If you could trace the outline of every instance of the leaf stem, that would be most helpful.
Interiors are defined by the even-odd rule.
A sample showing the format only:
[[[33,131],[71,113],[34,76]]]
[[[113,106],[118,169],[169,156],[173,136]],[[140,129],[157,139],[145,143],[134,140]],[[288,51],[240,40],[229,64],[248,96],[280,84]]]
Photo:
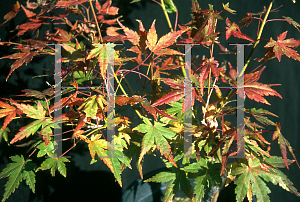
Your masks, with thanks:
[[[271,10],[274,0],[271,0],[270,4],[269,5],[268,9],[266,13],[263,21],[260,28],[256,41],[250,53],[249,57],[248,57],[246,62],[244,66],[244,68],[242,72],[240,72],[239,77],[243,74],[248,66],[249,63],[258,44],[260,40],[261,35],[267,20],[269,14]]]

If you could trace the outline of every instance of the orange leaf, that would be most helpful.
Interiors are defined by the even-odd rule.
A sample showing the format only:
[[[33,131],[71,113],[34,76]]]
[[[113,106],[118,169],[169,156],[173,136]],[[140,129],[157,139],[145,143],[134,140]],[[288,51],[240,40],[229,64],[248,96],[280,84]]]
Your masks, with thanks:
[[[36,16],[36,14],[29,10],[28,10],[23,6],[21,6],[25,13],[28,18],[32,18]]]
[[[155,21],[157,20],[154,20],[149,31],[147,35],[147,39],[146,43],[148,47],[151,51],[153,51],[157,42],[157,36],[155,26]]]
[[[22,111],[13,106],[10,105],[4,102],[0,101],[0,107],[4,109],[1,109],[0,112],[0,118],[5,117],[6,115],[2,129],[3,132],[4,130],[9,123],[15,118],[16,114],[21,115],[22,113]]]
[[[157,52],[164,48],[171,46],[178,37],[182,35],[182,33],[186,32],[188,30],[186,29],[184,30],[183,30],[171,32],[161,37],[158,42],[154,50],[153,51],[153,52]]]
[[[11,11],[4,16],[4,20],[7,20],[0,25],[1,26],[16,16],[16,15],[19,11],[20,5],[18,1],[17,1],[15,5],[14,3],[12,10],[14,11]]]
[[[128,28],[123,25],[117,20],[117,21],[123,30],[125,34],[126,35],[128,40],[134,45],[138,45],[139,43],[140,38],[138,34],[134,31]]]
[[[284,32],[277,37],[277,41],[274,41],[271,37],[270,42],[264,47],[272,47],[276,57],[277,57],[279,62],[281,61],[281,58],[282,54],[283,54],[290,58],[291,57],[292,59],[300,61],[300,56],[295,49],[291,49],[300,45],[300,40],[296,40],[292,38],[289,39],[285,39],[287,34],[287,30],[286,32]]]

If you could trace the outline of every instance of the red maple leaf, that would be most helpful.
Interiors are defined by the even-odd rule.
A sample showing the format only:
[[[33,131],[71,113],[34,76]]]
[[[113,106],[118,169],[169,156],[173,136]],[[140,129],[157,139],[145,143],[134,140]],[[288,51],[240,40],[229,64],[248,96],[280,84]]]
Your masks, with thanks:
[[[11,65],[11,69],[6,79],[7,80],[13,71],[17,69],[19,67],[24,63],[29,63],[32,59],[33,57],[39,55],[39,53],[35,51],[29,51],[31,50],[27,47],[26,47],[21,51],[23,52],[18,53],[14,53],[14,54],[2,57],[1,59],[5,58],[14,59],[18,59]]]
[[[228,39],[232,34],[235,37],[247,40],[252,42],[256,42],[248,36],[242,33],[240,30],[239,26],[235,23],[231,23],[229,19],[227,17],[226,21],[226,25],[229,27],[226,27],[226,40],[228,40]]]
[[[269,43],[267,43],[265,47],[272,47],[276,57],[277,57],[279,62],[281,61],[281,58],[282,54],[283,54],[290,58],[291,57],[292,59],[300,61],[300,56],[295,49],[291,49],[300,45],[300,40],[296,40],[292,38],[288,39],[285,39],[288,31],[284,32],[277,37],[277,41],[274,41],[271,37]]]
[[[280,123],[276,124],[276,131],[274,131],[273,135],[272,140],[274,140],[278,138],[278,143],[280,147],[281,153],[285,163],[286,167],[289,169],[287,160],[287,152],[286,148],[287,146],[297,164],[299,168],[300,168],[300,167],[297,161],[296,157],[293,152],[293,149],[290,144],[284,137],[281,132],[281,128]]]
[[[199,81],[200,93],[203,94],[204,81],[207,79],[211,71],[214,77],[219,77],[219,71],[218,67],[219,65],[218,61],[214,60],[214,57],[209,58],[211,59],[206,58],[204,59],[200,62],[200,67],[196,70],[196,72],[199,68],[201,72],[200,74]]]
[[[242,98],[244,98],[244,91],[248,98],[252,100],[270,105],[270,103],[262,96],[277,96],[281,98],[282,98],[280,94],[271,88],[269,87],[271,86],[278,85],[280,84],[265,84],[257,82],[260,77],[262,72],[265,68],[264,66],[262,69],[253,73],[245,74],[244,77],[244,84],[241,84],[237,86],[240,87],[237,91],[238,95]],[[237,73],[235,69],[233,69],[231,65],[228,66],[232,69],[230,71],[230,75],[232,79],[234,79],[230,82],[236,87],[237,83],[236,79]]]

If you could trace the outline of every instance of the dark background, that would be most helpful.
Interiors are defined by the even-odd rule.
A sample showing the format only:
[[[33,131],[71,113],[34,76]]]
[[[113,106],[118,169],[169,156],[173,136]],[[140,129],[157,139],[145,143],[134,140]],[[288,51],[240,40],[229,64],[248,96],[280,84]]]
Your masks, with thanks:
[[[118,201],[121,196],[121,191],[126,189],[133,181],[140,177],[133,161],[132,165],[133,169],[127,169],[122,173],[123,188],[121,189],[115,182],[107,167],[101,162],[90,165],[91,158],[86,145],[79,145],[69,153],[72,163],[67,163],[67,178],[62,177],[57,171],[55,179],[51,177],[49,171],[37,172],[36,192],[35,196],[24,183],[11,195],[7,201],[18,201],[22,202],[33,201],[93,201],[100,196],[99,201]],[[266,84],[282,84],[273,88],[282,95],[283,99],[276,97],[265,97],[272,104],[270,106],[246,100],[245,108],[264,108],[276,114],[280,118],[270,117],[274,122],[280,122],[283,135],[285,136],[295,150],[295,155],[300,158],[299,144],[300,118],[299,98],[300,86],[299,76],[300,70],[299,63],[282,55],[281,63],[276,58],[264,64],[268,67],[263,72],[259,81]],[[0,60],[0,97],[8,98],[21,94],[21,89],[32,89],[41,90],[47,88],[45,78],[31,78],[34,76],[47,73],[42,68],[51,69],[54,65],[52,57],[37,57],[26,66],[24,65],[12,73],[12,74],[6,83],[5,79],[13,62],[7,59]],[[138,30],[138,24],[135,19],[142,20],[145,30],[149,29],[154,19],[156,19],[156,27],[159,38],[170,31],[160,6],[148,0],[133,4],[128,3],[132,0],[113,1],[113,5],[120,8],[119,14],[123,16],[123,24],[134,30]],[[263,6],[268,6],[269,0],[256,0],[248,1],[230,0],[230,7],[238,12],[236,16],[225,12],[221,14],[224,20],[229,16],[230,22],[237,22],[245,16],[247,12],[255,13],[263,10]],[[288,30],[287,38],[300,39],[300,34],[294,27],[286,22],[267,22],[262,37],[268,40],[270,36],[276,41],[278,35]],[[283,4],[279,12],[271,13],[268,19],[284,16],[292,17],[295,21],[300,22],[299,10],[300,2],[293,4],[291,0],[276,0],[272,8],[276,8]],[[13,146],[8,147],[3,140],[0,144],[0,167],[1,171],[9,161],[10,154],[25,154],[26,148],[17,148]],[[272,192],[269,196],[272,201],[286,201],[293,202],[300,201],[298,197],[272,184],[268,184]],[[182,25],[190,21],[190,0],[173,0],[179,11],[178,23]],[[24,23],[24,14],[21,10],[16,18],[0,28],[0,39],[7,40],[13,36],[9,31],[14,29],[18,24]],[[165,166],[158,157],[146,156],[143,168],[144,174]],[[288,169],[281,169],[294,184],[295,188],[300,189],[299,169],[295,163]],[[268,132],[264,137],[272,143],[271,155],[281,156],[277,140],[271,141],[273,132]],[[0,12],[2,17],[10,11],[15,1],[0,0]],[[198,2],[202,9],[208,9],[208,3],[213,4],[215,10],[222,11],[222,1],[212,1],[202,0]],[[257,21],[255,21],[247,28],[243,28],[242,32],[256,39]],[[127,80],[138,89],[140,85],[139,81],[135,75],[128,75]],[[224,35],[219,39],[227,48],[231,48],[227,43],[237,43],[236,38],[231,37],[227,42]],[[0,46],[0,57],[12,54],[13,50]],[[226,60],[234,64],[233,56],[220,55],[215,58],[220,61]],[[225,197],[234,193],[225,189],[221,192],[220,201],[230,201]],[[255,52],[253,58],[262,57],[265,50],[261,44]],[[193,55],[208,56],[208,52],[203,49],[194,49]],[[3,197],[4,186],[6,179],[0,179],[0,196]],[[225,30],[225,21],[218,21],[218,31]],[[258,63],[253,60],[245,73],[257,67]],[[10,127],[12,135],[16,133],[20,126]],[[175,14],[169,14],[174,28]],[[250,49],[246,49],[245,54],[247,59]],[[133,113],[128,112],[127,116],[137,116]],[[25,0],[19,0],[20,4],[25,5]],[[129,68],[133,68],[133,64],[128,64]],[[288,158],[293,158],[288,151]],[[0,23],[4,22],[1,17]],[[47,81],[54,83],[48,79]],[[267,129],[275,129],[271,127]]]

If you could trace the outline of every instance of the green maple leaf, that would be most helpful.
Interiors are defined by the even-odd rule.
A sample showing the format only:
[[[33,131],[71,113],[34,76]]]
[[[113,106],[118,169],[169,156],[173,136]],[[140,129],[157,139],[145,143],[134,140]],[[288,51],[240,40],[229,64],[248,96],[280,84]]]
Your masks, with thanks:
[[[295,195],[300,196],[300,194],[294,186],[292,182],[287,178],[287,176],[274,166],[284,167],[285,161],[280,157],[276,157],[270,158],[266,157],[263,159],[261,158],[249,159],[247,163],[244,159],[240,161],[240,165],[234,168],[231,175],[240,175],[235,182],[237,186],[235,191],[237,195],[237,201],[242,201],[246,194],[248,197],[255,194],[258,201],[270,201],[270,200],[267,194],[271,192],[266,185],[264,181],[271,182],[275,185],[279,184],[278,185],[284,189],[295,194]]]
[[[156,182],[158,183],[171,181],[167,186],[164,196],[163,202],[170,201],[172,201],[173,198],[178,191],[179,189],[179,183],[177,178],[176,180],[176,172],[169,170],[171,171],[164,171],[157,174],[149,179],[148,179],[143,182]]]
[[[222,179],[220,175],[220,171],[222,166],[220,163],[215,163],[213,162],[208,165],[204,162],[201,163],[201,161],[198,163],[194,163],[195,165],[200,164],[198,165],[203,167],[204,168],[199,167],[198,170],[200,170],[200,175],[197,177],[196,178],[194,182],[196,184],[194,188],[194,192],[196,195],[195,197],[196,201],[201,201],[204,196],[205,192],[206,189],[207,191],[209,187],[216,184],[220,186],[218,187],[221,187],[222,181]]]
[[[276,156],[272,156],[272,158],[270,157],[264,157],[265,162],[273,167],[282,168],[286,167],[285,166],[285,162],[283,158],[281,157]],[[287,159],[287,161],[288,165],[289,165],[294,162],[296,161],[294,160]]]
[[[87,119],[87,117],[96,118],[96,115],[99,108],[103,111],[103,109],[104,107],[102,98],[99,96],[95,96],[95,95],[86,99],[84,103],[77,109],[85,112],[86,116]]]
[[[46,112],[43,107],[41,103],[39,102],[38,101],[37,108],[34,107],[28,104],[26,105],[22,103],[22,104],[13,103],[17,106],[17,107],[23,111],[23,113],[25,113],[28,117],[36,119],[44,119],[45,117]]]
[[[41,157],[47,154],[49,156],[53,155],[54,151],[54,145],[51,141],[48,145],[44,145],[46,144],[43,142],[37,146],[38,150],[39,148],[40,150],[37,155],[37,157]]]
[[[259,167],[261,164],[260,160],[257,158],[253,160],[250,158],[246,163],[244,159],[243,159],[238,167],[237,167],[232,171],[232,175],[239,175],[237,180],[235,182],[236,186],[237,185],[235,189],[236,197],[237,202],[243,201],[244,198],[249,191],[254,195],[256,195],[257,200],[260,201],[265,202],[269,202],[270,200],[268,194],[271,193],[270,189],[266,186],[265,182],[261,179],[262,174],[268,173],[266,171]]]
[[[265,125],[271,125],[275,126],[276,124],[272,121],[267,118],[268,117],[262,116],[265,115],[271,115],[277,117],[278,117],[278,116],[268,111],[261,108],[259,109],[253,108],[249,110],[246,110],[246,112],[250,113],[256,120]]]
[[[172,167],[171,169],[167,171],[163,171],[148,179],[143,182],[155,182],[159,183],[166,182],[170,181],[165,192],[165,195],[163,200],[164,202],[171,201],[179,189],[179,184],[181,189],[189,198],[193,198],[193,191],[192,186],[189,180],[188,179],[187,173],[177,168]]]
[[[186,172],[190,172],[195,173],[199,171],[199,170],[205,168],[209,168],[207,167],[207,163],[208,163],[206,159],[202,158],[201,158],[199,162],[195,162],[186,166],[180,169],[186,171]]]
[[[107,49],[106,45],[116,46],[113,44],[109,43],[105,45],[101,44],[93,44],[93,45],[95,48],[91,50],[91,51],[88,56],[87,59],[89,59],[93,58],[98,57],[97,62],[98,60],[101,72],[101,76],[104,78],[106,78],[106,73],[108,65],[109,59],[110,58],[114,58],[114,51],[113,52],[108,50]]]
[[[3,137],[4,139],[7,143],[9,146],[8,136],[8,132],[10,132],[10,130],[7,126],[3,131],[3,126],[0,130],[0,143]]]
[[[141,151],[138,163],[140,163],[144,156],[149,150],[155,146],[161,153],[163,155],[176,167],[177,167],[172,155],[171,148],[169,144],[167,139],[174,139],[176,133],[168,128],[164,127],[166,124],[154,121],[154,125],[151,124],[150,120],[144,117],[143,118],[145,124],[140,124],[132,130],[136,130],[143,133],[146,133],[143,138]]]
[[[32,188],[34,194],[35,191],[35,181],[36,183],[35,178],[35,173],[32,171],[23,171],[23,179],[26,180],[26,184],[30,187],[31,190]]]
[[[28,169],[25,169],[25,165],[28,165],[28,162],[32,161],[30,159],[25,161],[23,156],[21,155],[22,156],[14,155],[16,156],[11,156],[10,159],[14,162],[7,164],[7,165],[0,174],[0,180],[1,178],[10,177],[5,185],[5,190],[2,201],[3,202],[15,191],[15,189],[19,187],[21,181],[26,180],[26,184],[32,189],[33,193],[35,192],[35,175],[33,171]],[[35,168],[32,165],[31,168]]]
[[[55,171],[58,170],[65,178],[66,176],[66,169],[65,162],[70,162],[67,158],[61,157],[57,157],[57,156],[55,153],[51,158],[47,158],[36,171],[37,172],[39,170],[44,170],[51,169],[51,174],[54,178],[55,174]]]

